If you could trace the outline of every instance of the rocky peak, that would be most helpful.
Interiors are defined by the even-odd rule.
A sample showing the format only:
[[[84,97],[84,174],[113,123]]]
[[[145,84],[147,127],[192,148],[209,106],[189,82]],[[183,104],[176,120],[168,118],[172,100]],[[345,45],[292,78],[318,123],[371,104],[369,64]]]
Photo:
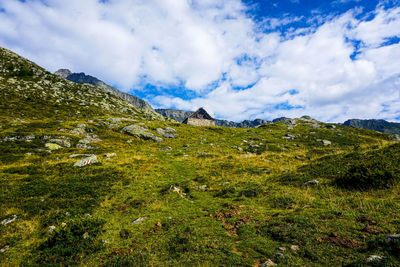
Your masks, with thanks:
[[[72,74],[72,72],[68,69],[60,69],[53,74],[55,74],[61,77],[66,79],[68,76]]]

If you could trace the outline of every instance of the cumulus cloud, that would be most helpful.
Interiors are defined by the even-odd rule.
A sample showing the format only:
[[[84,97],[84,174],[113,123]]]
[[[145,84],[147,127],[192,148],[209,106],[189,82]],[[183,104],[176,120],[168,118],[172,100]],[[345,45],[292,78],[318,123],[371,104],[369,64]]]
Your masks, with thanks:
[[[261,118],[270,119],[281,116],[295,117],[307,114],[325,121],[342,121],[351,117],[400,120],[400,101],[399,96],[400,74],[400,45],[396,41],[400,36],[400,8],[385,9],[381,4],[373,13],[360,18],[360,9],[351,10],[335,17],[319,15],[315,24],[310,19],[307,27],[290,29],[289,25],[306,19],[301,17],[266,18],[259,22],[251,17],[249,7],[239,0],[161,0],[131,1],[113,0],[103,1],[27,0],[23,2],[12,0],[1,0],[0,5],[0,44],[21,54],[53,71],[64,66],[74,71],[84,71],[124,90],[144,88],[146,84],[151,84],[157,88],[168,88],[169,95],[164,91],[151,92],[151,103],[158,107],[172,107],[190,110],[203,106],[216,117],[234,120]],[[182,90],[194,91],[193,98],[181,98]],[[284,25],[287,31],[281,32],[275,29]]]

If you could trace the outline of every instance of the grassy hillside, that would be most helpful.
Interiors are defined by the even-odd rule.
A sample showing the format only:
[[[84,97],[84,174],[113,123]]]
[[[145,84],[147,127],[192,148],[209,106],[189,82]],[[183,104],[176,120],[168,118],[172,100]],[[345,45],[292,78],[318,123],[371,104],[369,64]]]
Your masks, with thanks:
[[[135,108],[121,99],[104,93],[89,85],[78,85],[59,78],[2,48],[0,62],[0,78],[0,266],[141,266],[260,266],[275,263],[281,266],[364,266],[369,255],[377,255],[383,258],[368,264],[379,266],[398,266],[400,262],[400,240],[394,234],[399,233],[399,172],[400,146],[383,133],[321,123],[308,118],[271,124],[252,129],[189,126],[165,120],[152,113]],[[121,130],[132,124],[140,126],[164,141],[158,142],[137,138]],[[81,157],[73,154],[96,155],[98,161],[81,167],[73,166]],[[175,128],[176,138],[162,137],[160,129]]]

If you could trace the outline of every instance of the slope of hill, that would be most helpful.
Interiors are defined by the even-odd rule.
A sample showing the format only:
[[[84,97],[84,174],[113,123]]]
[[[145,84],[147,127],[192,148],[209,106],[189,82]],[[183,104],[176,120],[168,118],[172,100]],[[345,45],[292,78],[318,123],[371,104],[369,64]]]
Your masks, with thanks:
[[[150,104],[145,101],[144,100],[126,93],[120,91],[106,84],[102,81],[93,76],[87,75],[84,73],[73,73],[67,69],[59,69],[55,74],[68,80],[79,84],[84,83],[91,84],[97,86],[105,91],[120,97],[125,100],[137,107],[146,109],[153,110]]]
[[[140,109],[125,101],[92,85],[69,82],[0,47],[0,266],[271,266],[275,264],[282,266],[400,266],[399,222],[400,198],[399,174],[400,146],[383,133],[339,125],[326,124],[307,117],[287,120],[250,129],[218,127],[197,127],[170,121],[146,109]]]
[[[216,119],[215,122],[216,126],[228,127],[239,128],[251,128],[262,125],[270,123],[271,122],[267,121],[260,119],[256,119],[252,121],[248,120],[239,123],[237,122]],[[164,116],[175,120],[179,122],[183,122],[185,119],[194,113],[193,111],[188,111],[169,109],[156,109],[155,111]]]
[[[343,125],[372,130],[388,133],[396,134],[400,134],[400,123],[389,122],[384,120],[373,120],[375,119],[368,120],[352,119],[344,122]]]

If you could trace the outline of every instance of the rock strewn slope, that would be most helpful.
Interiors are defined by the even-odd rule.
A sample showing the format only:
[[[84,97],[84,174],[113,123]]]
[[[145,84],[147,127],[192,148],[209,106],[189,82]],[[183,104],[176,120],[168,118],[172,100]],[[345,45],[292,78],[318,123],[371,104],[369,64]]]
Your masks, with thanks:
[[[80,84],[85,83],[95,85],[105,91],[120,97],[125,100],[137,107],[147,109],[153,111],[153,109],[150,104],[143,100],[137,97],[120,91],[115,88],[108,85],[95,77],[88,75],[84,73],[73,73],[67,69],[59,69],[55,74],[68,80]]]

